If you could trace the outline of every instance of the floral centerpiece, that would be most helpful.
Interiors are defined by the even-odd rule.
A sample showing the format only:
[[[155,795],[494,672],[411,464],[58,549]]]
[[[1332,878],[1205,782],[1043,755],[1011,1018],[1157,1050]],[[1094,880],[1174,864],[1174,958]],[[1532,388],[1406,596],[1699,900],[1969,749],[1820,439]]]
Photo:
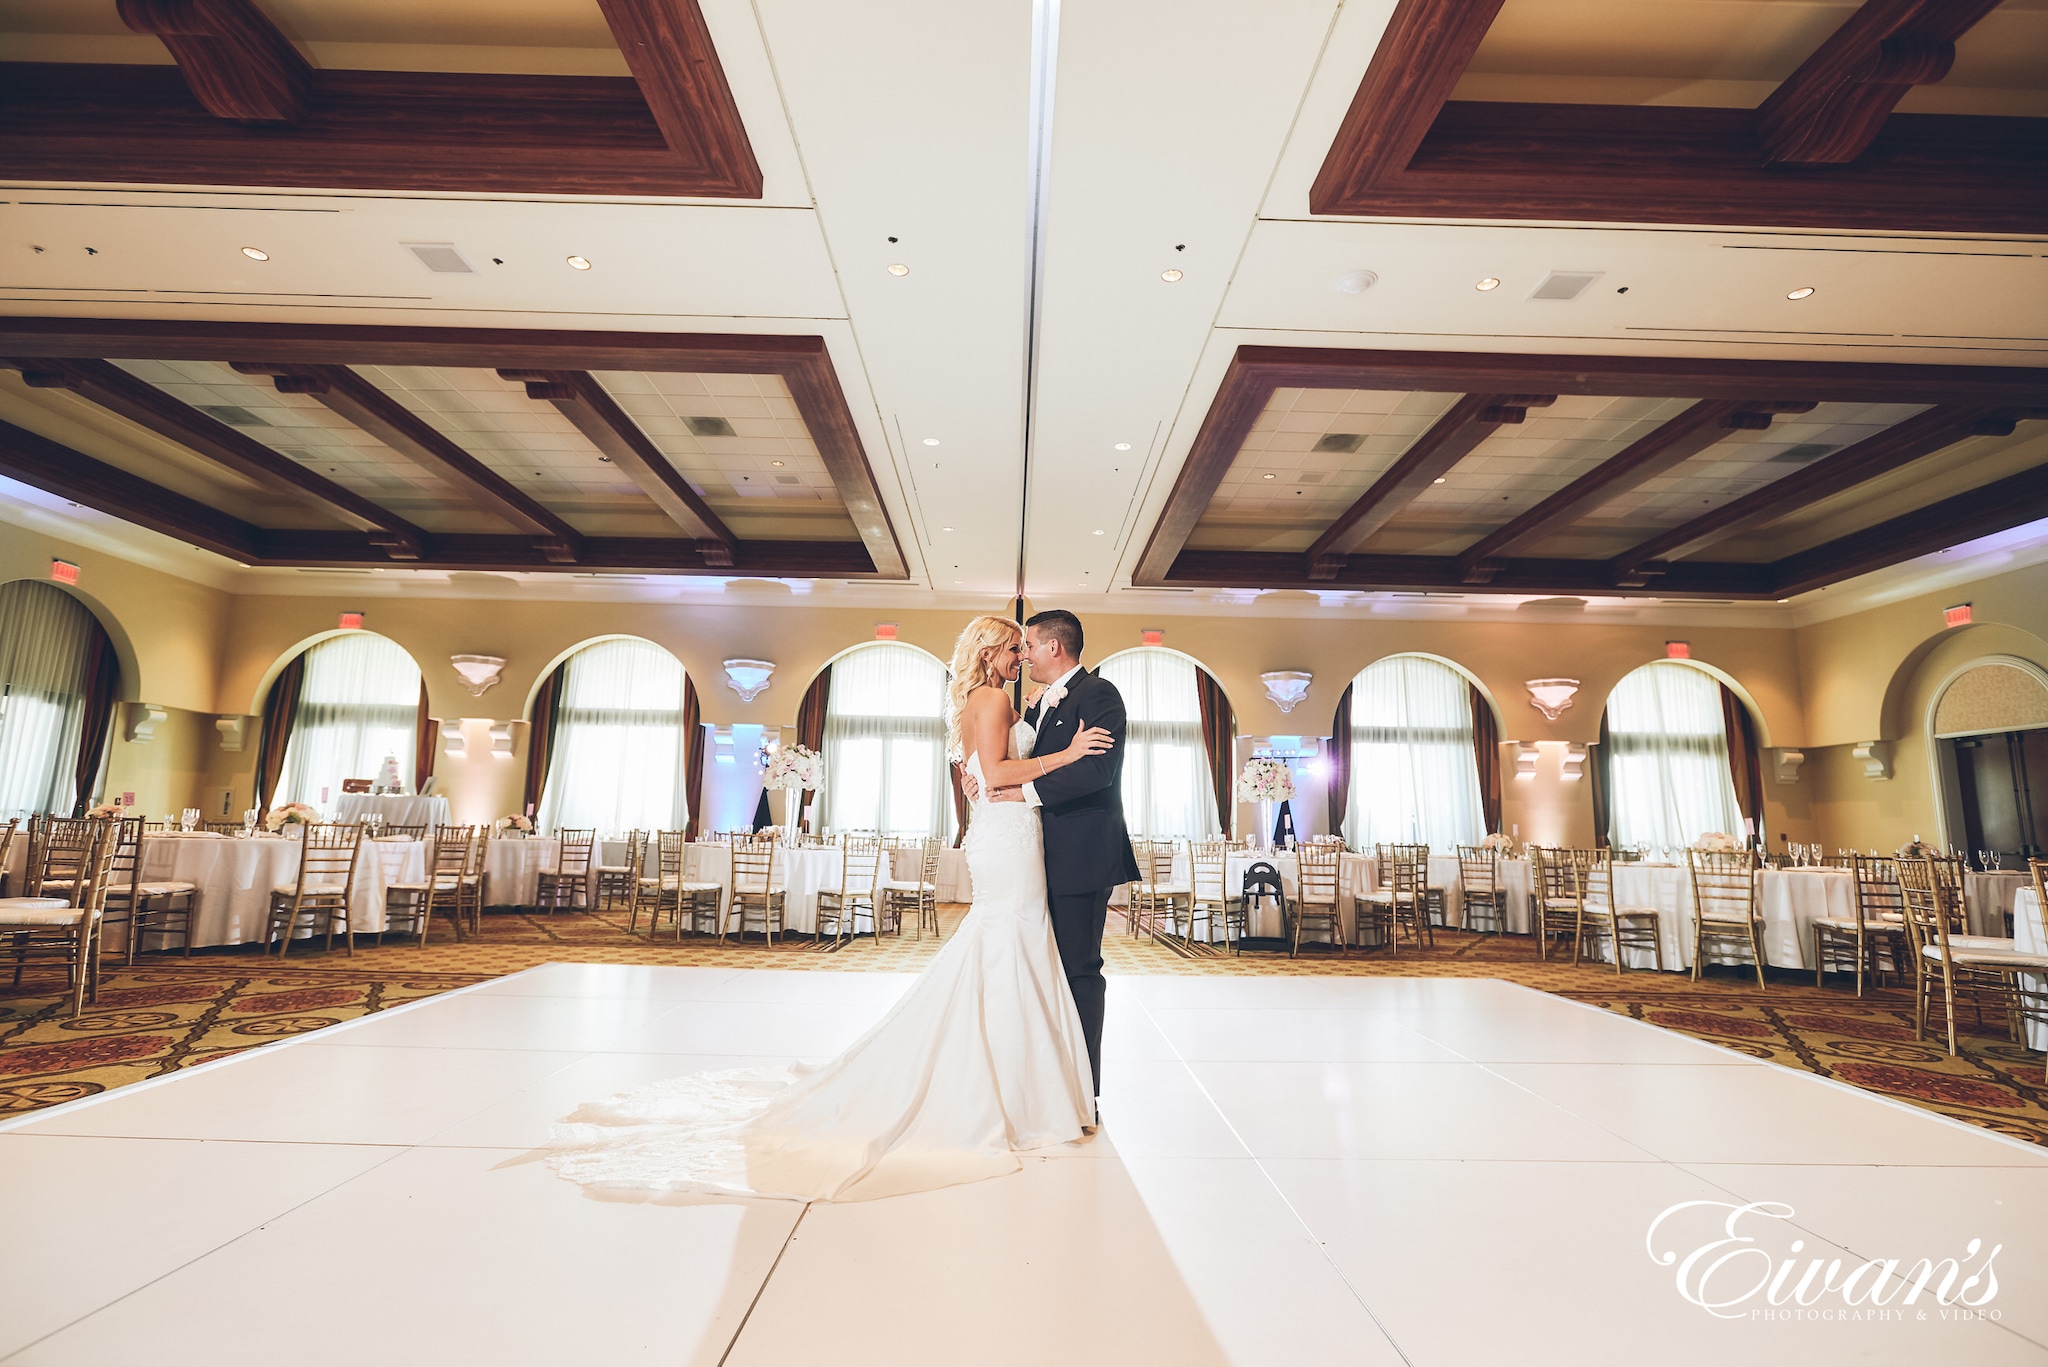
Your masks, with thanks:
[[[115,804],[103,803],[92,807],[85,814],[85,818],[92,820],[106,820],[119,818],[123,813],[123,808]]]
[[[1504,832],[1491,832],[1480,843],[1482,848],[1495,851],[1506,852],[1511,851],[1514,843],[1512,838]]]
[[[801,819],[801,802],[797,795],[801,791],[816,790],[822,784],[823,767],[822,756],[816,751],[800,743],[778,747],[768,759],[764,780],[766,787],[785,789],[790,795],[786,801],[786,841],[793,845],[798,835]]]
[[[511,815],[499,818],[493,824],[493,832],[501,835],[510,832],[522,834],[531,834],[535,828],[532,818],[522,815]]]
[[[264,818],[265,829],[274,833],[282,832],[288,826],[317,824],[321,818],[319,812],[309,804],[293,802],[271,809]]]
[[[1282,761],[1268,757],[1254,757],[1245,763],[1238,780],[1238,796],[1244,800],[1264,803],[1289,800],[1295,795],[1295,789],[1291,769]]]
[[[1740,842],[1730,835],[1715,830],[1703,834],[1694,841],[1691,848],[1696,851],[1711,853],[1734,853],[1742,848]]]
[[[1924,859],[1933,857],[1936,853],[1935,849],[1921,840],[1917,833],[1911,841],[1896,850],[1895,857],[1905,859]]]

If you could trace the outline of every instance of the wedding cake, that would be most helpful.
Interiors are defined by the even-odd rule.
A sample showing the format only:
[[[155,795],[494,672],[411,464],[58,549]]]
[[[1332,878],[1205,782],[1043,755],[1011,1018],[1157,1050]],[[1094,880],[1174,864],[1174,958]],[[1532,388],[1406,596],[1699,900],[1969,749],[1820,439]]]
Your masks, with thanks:
[[[383,761],[374,790],[379,793],[401,793],[402,789],[395,755],[387,754]]]

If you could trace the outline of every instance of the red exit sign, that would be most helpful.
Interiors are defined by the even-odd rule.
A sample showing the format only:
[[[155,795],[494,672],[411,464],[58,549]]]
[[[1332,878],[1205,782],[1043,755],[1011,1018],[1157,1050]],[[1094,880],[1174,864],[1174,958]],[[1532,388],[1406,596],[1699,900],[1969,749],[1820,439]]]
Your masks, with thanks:
[[[58,559],[53,559],[51,563],[50,578],[56,582],[69,585],[77,585],[80,575],[80,567],[76,564]]]

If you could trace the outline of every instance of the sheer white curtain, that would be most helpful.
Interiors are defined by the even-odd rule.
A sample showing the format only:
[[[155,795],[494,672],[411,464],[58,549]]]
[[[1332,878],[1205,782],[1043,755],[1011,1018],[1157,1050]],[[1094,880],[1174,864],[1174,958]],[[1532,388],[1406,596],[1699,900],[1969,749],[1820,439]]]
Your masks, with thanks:
[[[554,740],[538,818],[541,830],[594,829],[603,837],[637,829],[683,830],[688,819],[684,780],[686,736],[681,722],[686,678],[681,663],[665,649],[638,638],[598,642],[573,654],[565,664]]]
[[[1611,839],[1616,845],[1676,849],[1686,847],[1710,830],[1741,836],[1742,822],[1731,773],[1719,681],[1685,664],[1656,662],[1633,671],[1619,682],[1606,702],[1609,755]]]
[[[24,580],[0,586],[0,701],[0,821],[42,812],[70,815],[76,795],[74,774],[80,745],[87,679],[93,652],[97,649],[96,624],[89,611],[69,595],[41,583]]]
[[[833,662],[823,742],[824,781],[819,796],[819,829],[894,832],[931,835],[950,835],[952,823],[951,791],[945,765],[945,666],[925,652],[904,644],[880,643],[855,649]]]
[[[1202,730],[1194,662],[1163,648],[1143,647],[1110,656],[1099,668],[1099,675],[1118,688],[1125,702],[1128,728],[1121,776],[1127,826],[1135,836],[1201,838],[1217,834],[1219,823]]]
[[[1393,656],[1370,665],[1352,680],[1351,783],[1343,834],[1355,848],[1381,843],[1426,843],[1436,852],[1451,854],[1457,844],[1476,844],[1485,833],[1474,741],[1470,684],[1463,675],[1443,663],[1418,656]]]
[[[343,779],[377,777],[387,756],[395,759],[402,782],[412,781],[419,717],[421,674],[409,653],[386,637],[359,631],[331,638],[307,650],[301,698],[284,760],[283,800],[322,805],[322,789],[328,790],[327,803],[338,797]]]

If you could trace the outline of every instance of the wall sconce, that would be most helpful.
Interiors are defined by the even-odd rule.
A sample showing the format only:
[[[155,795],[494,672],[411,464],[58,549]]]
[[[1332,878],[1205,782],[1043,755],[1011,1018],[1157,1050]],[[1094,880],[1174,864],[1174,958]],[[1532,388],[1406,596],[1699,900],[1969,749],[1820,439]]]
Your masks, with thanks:
[[[127,740],[137,743],[150,743],[154,738],[155,728],[167,719],[167,710],[160,706],[144,703],[128,704],[124,735]]]
[[[1569,709],[1580,686],[1580,680],[1565,678],[1526,680],[1525,685],[1531,696],[1532,705],[1549,721],[1555,722],[1564,710]]]
[[[221,716],[216,718],[214,725],[218,734],[220,747],[224,752],[240,752],[244,747],[246,736],[246,724],[249,719],[245,716]]]
[[[1805,759],[1803,752],[1795,749],[1777,749],[1770,752],[1775,781],[1780,784],[1796,784],[1799,776],[1799,770]]]
[[[1584,775],[1584,765],[1588,757],[1588,747],[1578,743],[1567,743],[1561,759],[1561,778],[1566,781],[1580,781]]]
[[[1514,776],[1517,781],[1533,781],[1536,776],[1536,770],[1539,753],[1538,746],[1533,742],[1515,742],[1515,771]]]
[[[492,755],[496,758],[509,759],[513,757],[513,730],[515,723],[509,720],[502,722],[493,722],[489,729],[492,745]]]
[[[730,659],[723,662],[728,684],[741,698],[743,702],[750,703],[770,685],[770,677],[776,666],[774,662],[745,659]]]
[[[461,719],[449,719],[443,722],[440,732],[444,755],[451,758],[465,758],[468,753],[466,741]]]
[[[1879,740],[1854,744],[1851,752],[1854,759],[1863,764],[1866,777],[1877,780],[1887,780],[1892,776],[1890,748],[1888,743]]]
[[[450,656],[450,662],[472,697],[480,697],[491,687],[499,682],[506,662],[502,657],[463,654]]]
[[[1305,699],[1313,678],[1312,673],[1300,671],[1276,671],[1262,674],[1261,678],[1268,697],[1284,715],[1290,712]]]

